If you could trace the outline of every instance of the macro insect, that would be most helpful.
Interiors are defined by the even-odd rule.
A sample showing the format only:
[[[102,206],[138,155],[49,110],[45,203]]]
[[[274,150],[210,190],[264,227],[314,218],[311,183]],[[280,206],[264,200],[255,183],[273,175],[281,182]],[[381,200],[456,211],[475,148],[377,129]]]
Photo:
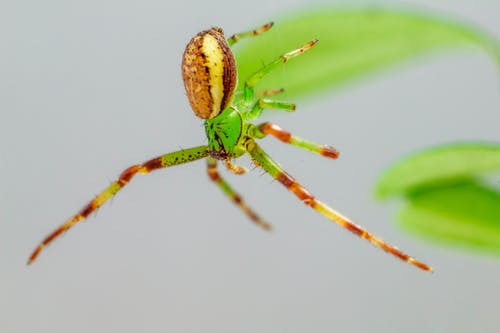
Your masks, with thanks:
[[[187,96],[192,109],[197,116],[203,119],[208,144],[165,154],[139,164],[133,165],[124,170],[118,178],[73,216],[44,239],[35,249],[29,258],[28,264],[33,263],[43,249],[58,237],[79,222],[85,219],[130,182],[136,174],[147,174],[153,171],[206,158],[208,176],[254,223],[266,230],[271,230],[271,225],[257,215],[221,176],[218,170],[218,161],[224,163],[227,169],[234,174],[242,174],[246,172],[245,168],[231,161],[247,153],[256,166],[261,168],[296,196],[299,200],[319,213],[355,234],[396,257],[426,271],[432,270],[429,266],[413,258],[352,222],[347,218],[317,199],[282,168],[255,141],[269,135],[283,142],[335,160],[339,154],[333,147],[318,144],[298,137],[274,124],[267,122],[257,124],[251,123],[260,117],[264,109],[270,108],[291,111],[295,110],[295,104],[276,100],[271,97],[280,93],[282,89],[270,90],[257,93],[254,88],[257,83],[277,67],[313,48],[319,40],[314,39],[299,48],[286,53],[259,69],[245,81],[241,98],[234,99],[237,82],[237,71],[236,62],[230,47],[241,39],[259,35],[270,29],[273,24],[269,23],[257,29],[236,34],[226,39],[221,28],[212,28],[201,32],[191,39],[184,52],[182,62],[182,75]]]

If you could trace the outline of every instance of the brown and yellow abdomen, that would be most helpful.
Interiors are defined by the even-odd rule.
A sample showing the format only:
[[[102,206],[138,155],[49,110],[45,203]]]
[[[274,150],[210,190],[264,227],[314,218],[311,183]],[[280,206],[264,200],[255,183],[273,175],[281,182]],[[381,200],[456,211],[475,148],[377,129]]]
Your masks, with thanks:
[[[237,71],[234,56],[220,28],[212,28],[196,35],[188,44],[184,52],[182,64],[182,72],[186,93],[191,106],[195,114],[199,117],[205,119],[211,119],[215,117],[228,106],[232,99],[237,82]]]

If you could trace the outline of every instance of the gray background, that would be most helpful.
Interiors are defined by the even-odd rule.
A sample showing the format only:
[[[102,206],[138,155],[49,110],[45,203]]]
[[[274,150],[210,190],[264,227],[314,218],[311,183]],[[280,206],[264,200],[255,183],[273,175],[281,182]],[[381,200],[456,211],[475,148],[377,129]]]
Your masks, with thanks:
[[[127,166],[166,152],[205,143],[201,121],[193,115],[184,96],[179,67],[183,48],[193,34],[214,24],[223,27],[228,34],[256,26],[287,11],[307,6],[307,1],[175,1],[97,1],[4,1],[0,6],[0,110],[2,117],[0,125],[0,332],[364,332],[499,332],[500,262],[496,259],[455,251],[418,241],[395,228],[393,216],[398,203],[374,203],[371,193],[375,178],[390,163],[409,151],[440,143],[469,139],[498,140],[500,98],[498,74],[490,58],[479,51],[429,57],[313,101],[301,102],[295,114],[268,113],[265,117],[304,137],[334,145],[343,153],[339,161],[331,161],[267,139],[262,144],[282,165],[321,199],[377,234],[433,266],[437,273],[429,275],[398,261],[334,225],[299,202],[272,179],[256,169],[242,178],[226,174],[228,179],[263,217],[275,224],[275,232],[268,235],[254,226],[207,178],[203,161],[140,177],[86,223],[82,223],[50,247],[31,268],[24,263],[38,241],[101,190]],[[499,5],[492,1],[421,1],[406,2],[419,8],[441,11],[474,23],[500,38]]]

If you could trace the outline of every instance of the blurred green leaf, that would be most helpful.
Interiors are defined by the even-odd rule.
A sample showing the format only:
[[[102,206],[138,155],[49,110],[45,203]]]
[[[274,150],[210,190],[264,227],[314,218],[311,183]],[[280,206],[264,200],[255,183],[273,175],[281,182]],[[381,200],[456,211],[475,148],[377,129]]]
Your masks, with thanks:
[[[401,160],[389,168],[381,175],[375,188],[375,194],[379,199],[393,195],[401,195],[416,190],[420,187],[432,185],[443,184],[483,173],[489,171],[500,171],[500,144],[486,143],[462,143],[446,145],[430,149],[415,153]]]
[[[500,66],[500,43],[473,26],[433,14],[371,7],[354,9],[324,8],[309,10],[275,21],[275,26],[268,32],[253,39],[251,43],[242,42],[235,47],[238,70],[240,92],[246,78],[258,70],[265,64],[315,38],[321,42],[310,51],[271,72],[257,85],[259,90],[286,88],[282,98],[292,101],[329,88],[338,87],[352,81],[425,55],[462,50],[482,50],[489,53]],[[500,171],[500,144],[468,143],[443,146],[414,154],[402,160],[387,170],[381,177],[376,187],[377,197],[404,195],[408,201],[400,216],[403,228],[435,240],[478,248],[500,253],[500,194],[470,179],[485,172]]]
[[[259,89],[268,89],[285,88],[285,97],[291,99],[334,86],[344,84],[350,80],[399,63],[417,56],[440,50],[473,47],[482,48],[499,60],[500,48],[495,41],[477,29],[462,23],[424,13],[399,11],[373,7],[362,9],[321,8],[316,10],[306,10],[287,18],[275,20],[275,26],[269,31],[253,39],[251,43],[242,42],[236,45],[235,50],[240,80],[238,88],[242,88],[244,80],[265,64],[285,53],[301,46],[314,38],[319,38],[320,42],[314,49],[270,73],[259,85]]]
[[[447,186],[423,188],[408,196],[409,203],[399,214],[400,223],[403,228],[411,232],[429,239],[454,246],[473,248],[479,250],[500,254],[500,194],[472,180],[464,180]]]

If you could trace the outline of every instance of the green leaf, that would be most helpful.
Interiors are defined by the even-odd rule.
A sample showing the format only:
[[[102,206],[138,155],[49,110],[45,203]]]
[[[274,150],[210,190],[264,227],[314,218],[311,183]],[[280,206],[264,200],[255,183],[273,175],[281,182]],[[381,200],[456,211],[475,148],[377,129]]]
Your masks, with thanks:
[[[275,20],[275,25],[271,30],[249,41],[243,41],[235,46],[235,51],[240,79],[238,88],[242,88],[244,80],[263,66],[284,53],[300,47],[314,38],[319,38],[320,42],[311,50],[277,69],[264,78],[258,85],[259,89],[268,89],[285,88],[285,97],[291,100],[329,87],[342,85],[351,80],[415,57],[435,51],[454,48],[479,47],[490,53],[499,61],[500,47],[490,37],[471,26],[429,14],[391,10],[376,7],[363,9],[344,9],[326,8],[314,10],[304,10],[294,16]]]
[[[450,183],[489,171],[500,171],[500,144],[486,143],[462,143],[446,145],[430,149],[415,153],[401,160],[386,170],[379,179],[375,188],[375,195],[379,198],[410,193],[416,190],[420,187]]]
[[[463,180],[463,181],[450,186],[421,189],[408,197],[410,203],[399,213],[399,219],[402,227],[410,232],[428,239],[449,245],[465,247],[497,254],[500,254],[500,193],[479,184],[471,180]]]

